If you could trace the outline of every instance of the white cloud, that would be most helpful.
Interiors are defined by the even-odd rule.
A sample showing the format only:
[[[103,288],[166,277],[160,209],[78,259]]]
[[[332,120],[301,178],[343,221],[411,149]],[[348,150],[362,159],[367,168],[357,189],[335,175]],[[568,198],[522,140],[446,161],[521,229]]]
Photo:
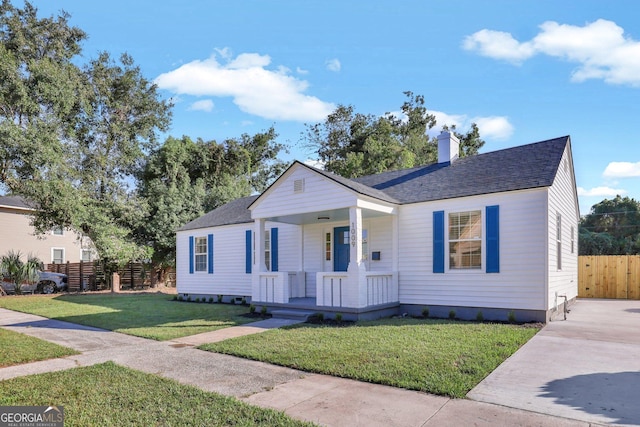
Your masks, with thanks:
[[[488,117],[476,117],[471,119],[471,122],[475,122],[478,126],[481,137],[501,140],[508,139],[513,133],[514,129],[513,125],[509,122],[507,117],[501,116],[490,116]]]
[[[299,67],[296,67],[296,73],[303,75],[305,75],[309,73],[309,71],[307,70],[305,70]]]
[[[480,135],[482,139],[507,139],[513,134],[514,128],[506,116],[489,116],[483,117],[481,116],[470,118],[466,115],[462,115],[450,114],[439,111],[428,111],[436,117],[437,125],[427,133],[434,136],[440,133],[443,125],[451,126],[455,125],[458,131],[463,132],[470,128],[472,123],[476,123],[479,129]]]
[[[190,110],[197,111],[201,111],[210,112],[214,109],[214,104],[212,100],[206,99],[208,100],[202,100],[194,102],[188,109]]]
[[[161,88],[182,95],[221,97],[232,97],[235,104],[244,112],[269,119],[300,121],[320,121],[335,109],[335,105],[303,93],[309,88],[309,83],[292,76],[286,67],[278,67],[274,70],[266,68],[271,64],[271,57],[254,53],[243,53],[232,59],[230,51],[226,48],[216,50],[225,62],[220,64],[215,54],[206,60],[195,60],[157,77],[154,82]]]
[[[327,60],[325,63],[326,67],[329,71],[338,72],[341,70],[341,64],[339,60],[335,58],[333,59]]]
[[[577,187],[577,192],[579,196],[583,196],[614,197],[617,195],[622,195],[628,192],[623,189],[614,189],[609,187],[601,186],[599,187],[595,187],[588,190],[582,187]]]
[[[542,54],[563,59],[578,64],[571,77],[573,82],[582,82],[588,79],[601,79],[610,84],[622,84],[640,87],[640,42],[624,36],[624,29],[612,21],[600,19],[594,22],[579,26],[558,23],[553,21],[547,21],[540,25],[540,31],[531,41],[519,42],[509,33],[484,29],[466,37],[463,42],[463,48],[491,58],[504,60],[517,64],[537,54]]]
[[[501,59],[515,63],[519,63],[535,54],[534,50],[530,43],[520,43],[509,33],[484,29],[464,38],[463,46],[465,50],[477,50],[481,55],[497,59]]]
[[[605,169],[603,176],[607,178],[621,178],[636,177],[640,177],[640,162],[635,163],[627,162],[610,162]]]

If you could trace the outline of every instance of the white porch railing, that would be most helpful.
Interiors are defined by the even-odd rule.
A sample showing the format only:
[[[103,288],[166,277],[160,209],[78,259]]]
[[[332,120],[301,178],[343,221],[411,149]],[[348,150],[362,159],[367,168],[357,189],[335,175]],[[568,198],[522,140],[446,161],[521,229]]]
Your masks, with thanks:
[[[316,283],[316,305],[321,306],[358,308],[398,302],[398,288],[397,273],[391,272],[364,272],[364,274],[341,272],[318,272]]]
[[[258,286],[259,293],[256,301],[262,302],[281,303],[288,303],[290,298],[301,297],[305,296],[304,272],[260,272],[258,279]]]
[[[398,302],[398,289],[396,277],[393,273],[382,273],[368,272],[366,275],[366,288],[367,296],[366,300],[368,306],[383,304],[394,302]]]
[[[316,304],[319,306],[329,306],[336,307],[349,306],[343,303],[347,302],[343,292],[346,291],[349,277],[347,273],[327,273],[322,272],[317,273],[316,290]]]

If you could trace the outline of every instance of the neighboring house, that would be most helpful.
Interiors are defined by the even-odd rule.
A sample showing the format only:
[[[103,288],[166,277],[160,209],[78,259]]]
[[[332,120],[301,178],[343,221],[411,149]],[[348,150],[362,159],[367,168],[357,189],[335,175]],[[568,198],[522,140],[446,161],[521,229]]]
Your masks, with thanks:
[[[279,309],[290,308],[341,314],[346,318],[370,318],[394,314],[420,314],[428,306],[432,316],[447,317],[452,309],[460,318],[475,318],[481,310],[485,319],[506,320],[511,310],[518,321],[548,321],[567,296],[569,302],[577,297],[577,232],[579,212],[570,140],[569,136],[458,159],[459,142],[454,135],[444,132],[438,137],[439,163],[353,179],[347,179],[296,161],[262,194],[235,200],[183,226],[177,232],[177,293],[193,298],[218,295],[249,298],[253,303]]]
[[[24,260],[29,254],[33,254],[46,264],[51,263],[58,263],[86,261],[92,260],[93,254],[89,239],[81,236],[70,230],[57,227],[42,235],[35,234],[35,229],[31,224],[31,220],[34,209],[28,205],[22,197],[16,196],[0,196],[0,256],[4,255],[10,250],[21,251]]]

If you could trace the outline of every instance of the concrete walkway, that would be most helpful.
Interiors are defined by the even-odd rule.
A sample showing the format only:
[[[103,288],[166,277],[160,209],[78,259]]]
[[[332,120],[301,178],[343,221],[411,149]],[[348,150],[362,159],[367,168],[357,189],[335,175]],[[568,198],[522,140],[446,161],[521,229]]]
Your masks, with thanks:
[[[276,322],[252,324],[166,342],[159,342],[21,313],[0,309],[0,327],[51,341],[81,351],[80,355],[32,363],[0,369],[0,380],[32,374],[61,370],[110,361],[135,369],[169,378],[207,390],[239,398],[251,404],[281,410],[295,418],[333,426],[589,426],[588,422],[550,416],[495,404],[461,399],[453,399],[379,385],[314,374],[224,355],[197,350],[193,345],[221,338],[260,332],[276,326]],[[149,363],[149,354],[154,356],[153,362]]]
[[[567,321],[551,322],[467,395],[470,399],[595,423],[605,423],[625,425],[640,425],[640,300],[578,300],[571,308]]]

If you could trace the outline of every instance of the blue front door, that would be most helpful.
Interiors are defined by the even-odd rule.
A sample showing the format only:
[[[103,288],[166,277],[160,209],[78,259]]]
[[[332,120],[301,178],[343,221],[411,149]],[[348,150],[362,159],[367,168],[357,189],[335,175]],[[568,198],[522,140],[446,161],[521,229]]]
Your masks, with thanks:
[[[350,239],[348,226],[344,227],[334,227],[334,271],[347,271],[350,257],[350,250],[349,245]]]

